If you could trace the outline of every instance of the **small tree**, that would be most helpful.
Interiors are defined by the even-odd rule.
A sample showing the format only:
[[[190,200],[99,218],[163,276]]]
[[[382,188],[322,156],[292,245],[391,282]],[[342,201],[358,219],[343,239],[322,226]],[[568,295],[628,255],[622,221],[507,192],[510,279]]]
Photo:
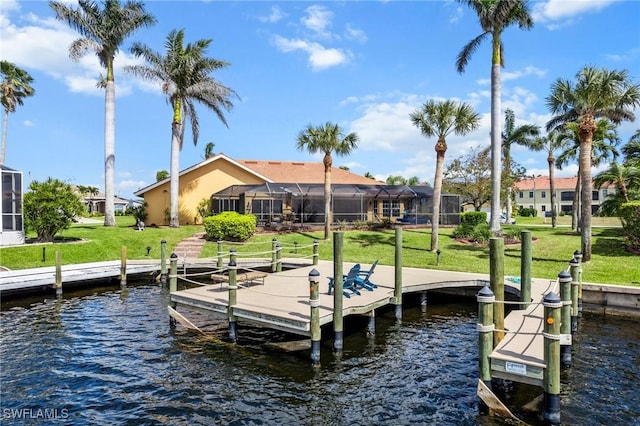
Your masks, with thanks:
[[[84,207],[71,185],[65,183],[59,180],[49,177],[45,182],[33,181],[29,186],[30,191],[24,195],[24,216],[25,226],[28,231],[36,232],[38,242],[52,242],[57,233],[69,227],[75,217],[82,214]]]

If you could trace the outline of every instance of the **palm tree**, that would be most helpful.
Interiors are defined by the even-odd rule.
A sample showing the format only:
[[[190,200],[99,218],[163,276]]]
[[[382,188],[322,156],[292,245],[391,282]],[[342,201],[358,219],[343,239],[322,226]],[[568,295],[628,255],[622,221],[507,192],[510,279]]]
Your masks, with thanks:
[[[597,167],[602,163],[611,159],[615,160],[618,157],[619,153],[616,147],[619,142],[616,126],[607,119],[599,119],[596,124],[596,129],[593,135],[592,142],[592,146],[591,165]],[[564,149],[556,160],[556,165],[559,170],[570,162],[578,159],[580,147],[579,132],[579,124],[575,122],[570,122],[560,129],[554,129],[553,131]],[[580,170],[580,165],[578,162],[578,168],[577,177],[572,206],[572,230],[581,230],[581,217],[580,213],[582,180]],[[593,197],[590,195],[589,200]]]
[[[351,133],[344,135],[340,127],[336,124],[328,122],[323,127],[322,125],[316,126],[309,125],[304,130],[300,132],[297,138],[296,148],[299,150],[305,150],[311,154],[320,153],[324,153],[323,163],[324,165],[324,187],[325,209],[324,239],[329,239],[330,224],[332,223],[331,196],[331,180],[332,154],[334,153],[339,156],[344,156],[348,155],[356,149],[360,137],[355,133]]]
[[[513,177],[511,152],[511,145],[516,144],[527,147],[531,150],[539,133],[539,127],[534,125],[527,124],[515,127],[515,117],[514,113],[510,108],[505,111],[505,126],[502,135],[502,147],[504,159],[504,168],[507,179],[506,214],[507,219],[512,217],[512,201],[511,196]]]
[[[491,166],[492,184],[490,229],[497,236],[501,231],[499,217],[501,205],[500,201],[501,183],[501,145],[500,141],[501,131],[500,115],[501,111],[501,81],[500,68],[504,66],[503,53],[502,33],[507,27],[516,24],[522,29],[529,29],[533,27],[533,21],[529,12],[527,2],[522,0],[505,1],[501,0],[457,0],[460,2],[465,3],[476,12],[483,32],[467,44],[458,55],[456,62],[457,72],[462,73],[471,57],[485,38],[491,36],[492,46],[491,92]]]
[[[436,168],[434,181],[431,247],[432,251],[438,249],[438,237],[444,161],[447,148],[446,138],[449,134],[464,135],[478,128],[480,120],[480,116],[473,109],[471,105],[448,100],[438,102],[430,100],[423,105],[421,110],[414,111],[410,115],[413,124],[418,127],[423,135],[427,137],[438,137],[435,147],[436,156]]]
[[[375,180],[375,178],[370,172],[366,172],[364,176],[364,177]]]
[[[555,175],[556,161],[555,152],[567,148],[567,140],[560,134],[556,130],[548,133],[549,135],[538,137],[529,148],[535,151],[545,151],[547,154],[547,158],[549,177],[549,188],[552,218],[552,228],[557,227],[557,214],[558,216],[555,187]]]
[[[215,144],[212,142],[208,142],[205,147],[204,159],[206,160],[214,155],[214,151],[213,151]]]
[[[105,226],[115,226],[115,91],[114,60],[120,46],[126,38],[142,27],[149,27],[156,23],[156,19],[146,11],[142,2],[130,0],[123,5],[117,0],[105,0],[102,10],[95,1],[79,0],[77,8],[68,6],[66,2],[58,1],[52,1],[48,3],[55,13],[57,19],[65,22],[73,29],[80,33],[81,37],[73,42],[69,49],[70,57],[76,61],[89,52],[94,52],[97,56],[101,65],[106,71],[106,77],[98,85],[105,88],[105,128],[104,132],[105,160]]]
[[[627,71],[600,69],[593,67],[585,67],[577,73],[575,83],[568,80],[557,79],[552,85],[551,93],[546,99],[547,106],[554,116],[547,124],[547,130],[560,127],[566,123],[575,122],[579,125],[578,134],[580,142],[580,168],[582,189],[581,193],[583,202],[581,208],[581,233],[583,260],[588,262],[591,258],[591,205],[592,191],[591,168],[592,147],[593,135],[597,128],[596,123],[597,118],[607,118],[617,125],[624,120],[633,121],[635,117],[633,110],[640,105],[640,84],[633,84]]]
[[[625,163],[630,164],[634,164],[640,167],[640,129],[630,138],[629,142],[622,147],[622,152],[625,157]]]
[[[5,157],[8,122],[9,113],[14,113],[18,105],[23,105],[24,98],[35,95],[35,91],[31,86],[33,79],[28,72],[5,60],[0,60],[0,73],[2,77],[0,84],[1,103],[5,111],[3,121],[2,139],[0,151],[0,164],[5,164]]]
[[[183,143],[186,121],[190,121],[194,145],[197,145],[199,133],[199,121],[195,106],[196,101],[212,111],[224,125],[228,126],[223,110],[230,111],[234,105],[229,97],[238,96],[233,90],[219,83],[210,75],[215,71],[227,67],[229,63],[204,56],[212,40],[204,39],[184,45],[184,30],[174,30],[167,36],[165,57],[140,43],[135,43],[131,50],[134,55],[144,58],[148,65],[132,66],[126,67],[127,71],[143,78],[160,82],[168,103],[172,107],[170,177],[170,199],[169,226],[175,228],[179,227],[179,156]]]

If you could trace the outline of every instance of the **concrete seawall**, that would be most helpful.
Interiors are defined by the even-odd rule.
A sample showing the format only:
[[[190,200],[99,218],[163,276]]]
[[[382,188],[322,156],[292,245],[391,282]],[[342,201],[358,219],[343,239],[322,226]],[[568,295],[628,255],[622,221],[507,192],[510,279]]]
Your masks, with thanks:
[[[640,287],[583,283],[582,288],[582,295],[583,311],[606,315],[614,315],[640,318]]]

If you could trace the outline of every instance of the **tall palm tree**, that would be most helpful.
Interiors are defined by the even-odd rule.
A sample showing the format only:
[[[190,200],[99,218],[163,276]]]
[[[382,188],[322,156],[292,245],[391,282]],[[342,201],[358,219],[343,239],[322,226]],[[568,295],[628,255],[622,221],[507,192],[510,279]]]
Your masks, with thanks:
[[[505,109],[505,123],[504,130],[502,134],[502,148],[504,160],[504,168],[507,181],[506,212],[506,217],[511,219],[512,213],[512,196],[511,196],[513,177],[511,151],[511,147],[514,143],[531,149],[534,145],[536,138],[539,134],[539,127],[531,124],[526,124],[519,126],[515,126],[515,113],[510,109]]]
[[[618,157],[619,153],[616,147],[619,143],[619,140],[615,125],[607,119],[602,118],[597,121],[592,140],[591,166],[597,167],[605,161],[614,160]],[[571,122],[564,125],[564,127],[552,130],[556,135],[558,142],[564,149],[560,154],[556,160],[556,166],[561,169],[570,162],[578,159],[580,148],[579,124],[575,122]],[[577,177],[572,206],[572,230],[582,230],[580,209],[582,197],[581,192],[582,184],[581,186],[582,179],[580,171],[580,164],[578,161],[578,168]],[[592,200],[591,194],[588,199]]]
[[[23,105],[24,98],[32,96],[36,93],[32,86],[33,79],[28,72],[5,60],[0,60],[0,73],[3,79],[0,83],[0,89],[1,103],[4,109],[2,137],[0,152],[0,164],[5,164],[5,157],[8,122],[9,113],[14,113],[18,105]]]
[[[142,2],[130,0],[123,4],[116,0],[105,0],[103,9],[95,1],[79,0],[78,7],[71,7],[66,2],[58,1],[48,2],[58,20],[66,22],[70,27],[80,33],[81,37],[73,42],[69,49],[70,56],[75,62],[89,52],[94,52],[98,58],[101,66],[106,70],[106,77],[100,82],[100,86],[105,88],[105,128],[104,133],[105,173],[105,226],[115,226],[115,89],[114,60],[117,53],[124,40],[142,27],[149,27],[157,22],[151,14],[147,13]]]
[[[423,105],[421,110],[416,110],[410,114],[411,121],[421,132],[425,137],[438,137],[435,145],[436,157],[436,168],[434,181],[431,247],[432,251],[438,249],[438,237],[440,217],[440,205],[442,189],[443,172],[445,155],[447,149],[446,138],[449,134],[464,135],[478,128],[480,120],[479,114],[474,111],[471,105],[450,100],[438,101],[430,100]]]
[[[630,164],[636,165],[640,167],[640,128],[622,148],[622,152],[625,157],[625,163]]]
[[[214,148],[215,144],[212,142],[208,142],[205,147],[204,159],[206,160],[214,155]]]
[[[322,125],[316,126],[308,125],[304,130],[300,132],[297,138],[296,147],[299,150],[305,150],[311,154],[320,153],[324,153],[323,163],[324,165],[324,187],[325,209],[324,238],[329,240],[330,225],[332,222],[331,197],[331,179],[332,157],[334,153],[339,156],[344,156],[348,155],[356,149],[359,141],[359,136],[355,133],[344,134],[340,127],[336,124],[328,122],[323,127]]]
[[[529,13],[527,1],[521,0],[457,0],[467,4],[476,12],[483,32],[467,44],[457,56],[456,65],[458,73],[463,73],[471,57],[485,38],[491,37],[492,47],[491,90],[491,164],[492,182],[490,230],[497,235],[501,232],[499,215],[501,206],[500,200],[501,186],[501,125],[500,121],[501,107],[501,81],[500,68],[504,66],[502,34],[507,27],[518,24],[519,28],[528,30],[533,27],[533,21]]]
[[[557,208],[557,200],[555,188],[555,178],[556,160],[555,153],[559,150],[567,149],[567,140],[556,131],[552,131],[545,136],[541,136],[537,138],[529,148],[535,151],[545,151],[547,154],[547,159],[549,178],[549,188],[552,218],[552,228],[557,227],[557,217],[558,213]]]
[[[598,69],[590,66],[584,68],[577,73],[575,82],[567,80],[558,79],[552,84],[551,93],[545,100],[550,111],[554,115],[547,124],[547,130],[553,129],[570,122],[577,122],[579,126],[578,132],[580,143],[580,168],[582,189],[581,193],[583,202],[581,208],[581,233],[583,260],[588,262],[591,258],[591,201],[592,191],[591,168],[592,147],[593,135],[597,128],[596,123],[597,118],[607,118],[617,125],[624,120],[633,121],[635,117],[633,110],[640,105],[640,85],[632,82],[626,70],[620,71],[616,70]]]
[[[168,103],[172,107],[170,177],[170,197],[169,226],[175,228],[179,227],[179,156],[182,149],[186,122],[190,120],[193,143],[197,145],[199,133],[199,121],[196,109],[196,102],[213,111],[224,125],[228,127],[224,112],[233,109],[232,97],[237,97],[235,91],[221,84],[211,76],[213,72],[227,67],[229,63],[205,56],[212,39],[204,39],[184,45],[184,30],[174,30],[167,36],[165,56],[140,43],[135,43],[131,50],[133,54],[144,59],[148,65],[131,66],[126,67],[126,71],[149,80],[160,82]]]

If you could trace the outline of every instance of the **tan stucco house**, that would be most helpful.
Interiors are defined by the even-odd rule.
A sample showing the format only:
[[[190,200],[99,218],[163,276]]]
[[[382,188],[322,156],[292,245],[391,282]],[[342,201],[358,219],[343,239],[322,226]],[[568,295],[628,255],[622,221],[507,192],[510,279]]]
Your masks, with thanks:
[[[261,222],[292,220],[322,222],[325,207],[317,201],[323,197],[324,167],[323,162],[307,162],[260,160],[237,160],[220,153],[180,172],[179,179],[179,212],[181,224],[195,224],[201,221],[197,209],[202,200],[210,200],[213,214],[223,211],[235,211],[255,214]],[[331,177],[334,220],[355,220],[374,221],[383,218],[401,221],[409,216],[407,212],[413,212],[415,218],[420,213],[424,214],[423,222],[427,222],[427,206],[432,195],[431,188],[423,187],[392,186],[333,166]],[[170,179],[166,178],[133,193],[144,199],[148,216],[146,222],[151,225],[167,225],[169,220],[170,196],[169,191]],[[458,199],[456,195],[452,211],[457,215],[459,211]],[[335,213],[342,208],[349,212],[341,216]]]

